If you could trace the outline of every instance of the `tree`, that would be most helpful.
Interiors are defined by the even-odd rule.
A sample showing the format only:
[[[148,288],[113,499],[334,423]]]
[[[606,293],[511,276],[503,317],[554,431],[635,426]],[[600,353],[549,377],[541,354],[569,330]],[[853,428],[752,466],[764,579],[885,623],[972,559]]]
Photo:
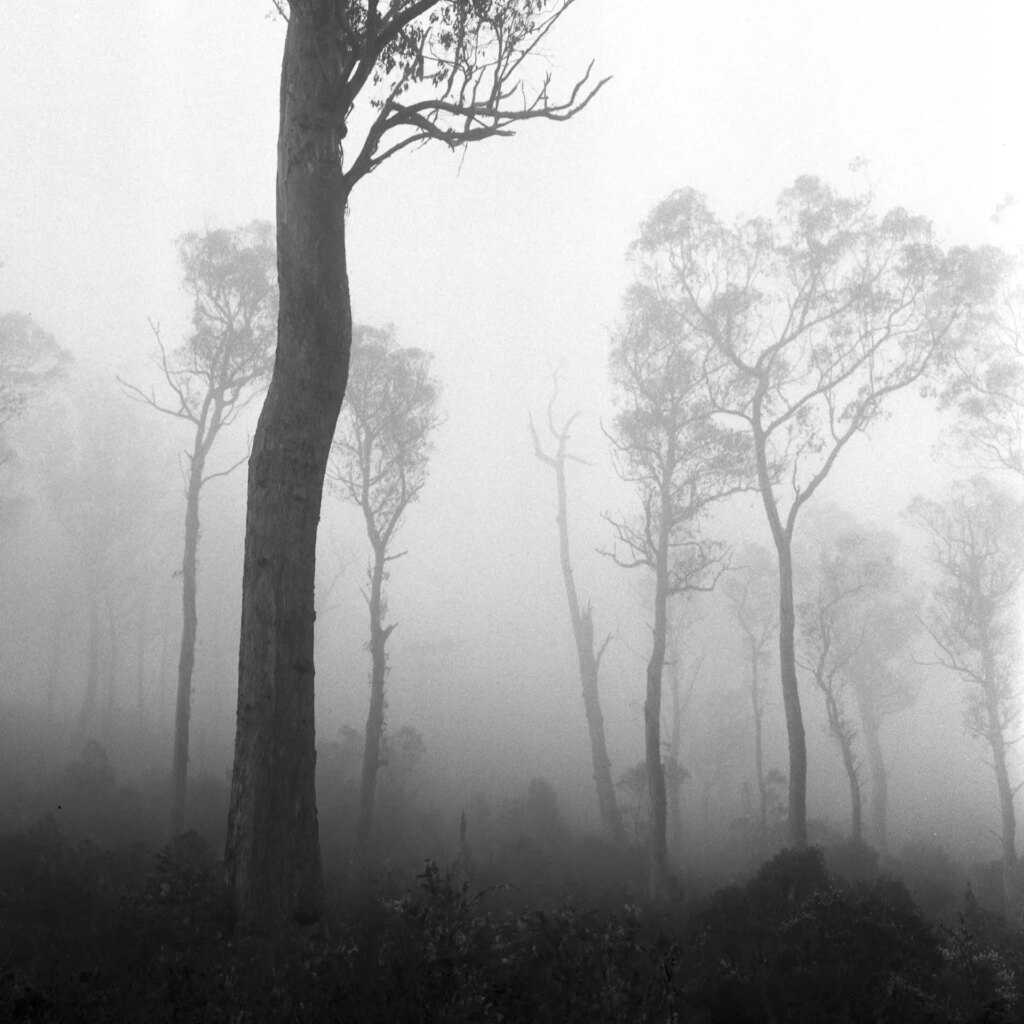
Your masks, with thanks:
[[[739,555],[739,566],[723,579],[723,590],[733,616],[741,632],[747,671],[747,690],[750,700],[754,733],[754,750],[755,772],[758,794],[758,833],[762,857],[767,857],[769,846],[769,805],[771,800],[770,773],[765,770],[763,744],[764,722],[767,700],[763,685],[763,671],[768,660],[769,646],[778,633],[778,578],[769,552],[758,545],[746,545]]]
[[[369,711],[366,725],[356,842],[358,863],[366,864],[372,827],[374,800],[384,732],[385,684],[388,668],[386,643],[396,624],[384,625],[388,608],[383,586],[388,576],[387,565],[406,552],[393,553],[392,544],[410,505],[417,500],[426,480],[432,433],[438,423],[439,384],[429,373],[431,357],[420,349],[397,347],[392,330],[359,326],[354,330],[349,384],[328,470],[331,485],[362,512],[373,556],[368,568],[371,666]]]
[[[646,673],[645,748],[651,811],[648,840],[649,888],[652,898],[661,898],[667,892],[666,791],[661,752],[662,679],[666,655],[669,598],[688,591],[712,589],[725,564],[725,546],[702,536],[701,521],[715,502],[750,486],[750,471],[742,436],[717,425],[711,418],[699,368],[690,349],[680,342],[655,295],[639,286],[626,294],[626,321],[614,337],[610,368],[618,393],[612,441],[619,475],[637,488],[642,508],[639,520],[607,517],[615,532],[615,547],[608,553],[624,568],[644,568],[654,573],[652,649]]]
[[[925,623],[938,651],[937,663],[958,675],[966,685],[965,722],[971,735],[985,740],[990,748],[1000,807],[1004,901],[1008,913],[1019,896],[1015,806],[1016,786],[1011,783],[1007,749],[1019,738],[1014,735],[1021,721],[1019,606],[1020,586],[1024,573],[1024,503],[980,476],[955,485],[949,498],[941,502],[917,498],[910,511],[931,535],[930,558],[939,575]]]
[[[592,606],[589,601],[582,607],[577,591],[571,560],[567,513],[566,460],[584,463],[582,459],[567,452],[570,430],[579,413],[575,412],[558,428],[555,423],[554,410],[558,394],[558,375],[553,373],[552,396],[547,409],[547,426],[555,445],[554,454],[548,454],[543,448],[531,416],[529,425],[536,457],[551,468],[555,475],[558,514],[557,519],[561,570],[569,607],[570,621],[576,646],[585,714],[590,738],[594,778],[601,821],[605,832],[615,843],[624,840],[623,826],[611,776],[611,764],[608,756],[598,682],[600,661],[611,637],[605,639],[597,651],[594,647],[594,630]]]
[[[157,325],[152,325],[158,348],[157,364],[170,393],[167,399],[122,381],[124,392],[165,414],[184,421],[194,429],[191,450],[186,452],[186,505],[182,567],[182,629],[179,656],[172,767],[172,792],[169,833],[173,838],[184,830],[189,750],[192,687],[197,631],[197,579],[201,490],[209,480],[229,474],[242,463],[207,474],[207,459],[222,429],[230,425],[265,385],[272,363],[277,301],[274,273],[276,258],[271,224],[257,220],[244,228],[183,234],[177,244],[185,288],[192,300],[192,330],[180,347],[168,356]]]
[[[957,430],[962,447],[976,457],[984,468],[1008,470],[1024,478],[1024,284],[1019,277],[1019,263],[1017,278],[1007,280],[991,310],[977,324],[964,345],[951,352],[945,367],[945,384],[940,393],[940,405],[955,408],[959,415]]]
[[[798,849],[806,846],[806,746],[796,670],[792,543],[798,514],[816,493],[849,443],[879,420],[891,395],[920,382],[944,350],[958,341],[958,329],[973,303],[989,297],[1001,263],[990,250],[940,249],[928,221],[896,208],[879,218],[872,212],[870,195],[842,197],[814,177],[802,177],[780,195],[776,219],[746,218],[729,227],[714,215],[701,194],[692,189],[677,190],[652,210],[631,250],[650,289],[660,297],[680,339],[690,346],[711,409],[745,435],[778,559],[780,671],[789,747],[789,842]]]
[[[565,120],[584,109],[604,82],[591,83],[589,68],[562,102],[552,98],[550,75],[531,94],[523,77],[531,56],[575,0],[291,0],[281,75],[281,113],[277,155],[277,233],[280,306],[275,366],[255,434],[249,468],[236,740],[225,858],[225,880],[242,924],[271,930],[289,921],[314,921],[322,913],[323,887],[316,817],[313,632],[316,534],[327,462],[346,385],[352,333],[345,239],[345,212],[355,185],[396,152],[434,140],[455,148],[480,139],[511,134],[520,122],[536,119]],[[367,106],[369,126],[360,141],[348,132],[359,99]]]
[[[49,386],[66,375],[72,357],[56,341],[52,335],[43,330],[26,313],[10,312],[0,316],[0,467],[11,458],[12,452],[5,428],[24,411],[29,402]]]

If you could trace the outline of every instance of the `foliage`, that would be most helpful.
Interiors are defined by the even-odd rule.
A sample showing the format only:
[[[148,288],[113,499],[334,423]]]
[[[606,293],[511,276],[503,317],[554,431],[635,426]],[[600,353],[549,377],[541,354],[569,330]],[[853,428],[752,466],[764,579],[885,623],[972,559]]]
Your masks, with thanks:
[[[342,415],[335,438],[328,478],[340,495],[362,509],[373,549],[386,549],[400,525],[408,505],[416,501],[424,485],[432,445],[430,435],[440,422],[438,407],[440,392],[438,382],[430,374],[431,356],[422,350],[397,346],[392,328],[380,329],[357,325],[354,329],[350,372]]]
[[[10,312],[0,316],[0,431],[11,420],[22,413],[29,401],[44,389],[65,375],[71,362],[71,357],[56,341],[52,335],[43,330],[26,314]]]
[[[462,876],[428,860],[411,890],[363,899],[315,934],[286,937],[274,950],[232,929],[219,896],[219,867],[206,842],[188,833],[154,854],[137,847],[112,850],[72,842],[46,820],[25,834],[0,840],[0,1018],[14,1020],[266,1021],[511,1022],[761,1021],[892,1021],[946,1024],[1015,1019],[1021,1007],[1022,936],[989,919],[969,898],[955,927],[940,931],[927,926],[902,885],[885,881],[849,886],[828,876],[820,851],[785,852],[768,862],[746,886],[723,889],[695,910],[645,908],[621,900],[600,910],[581,897],[513,905],[503,887],[474,891]]]
[[[981,467],[1005,470],[1024,476],[1024,284],[1021,279],[1020,258],[1012,268],[1015,276],[1007,277],[991,309],[978,319],[964,344],[952,351],[944,362],[941,388],[939,394],[942,408],[955,408],[959,416],[956,431],[963,449],[978,459]]]

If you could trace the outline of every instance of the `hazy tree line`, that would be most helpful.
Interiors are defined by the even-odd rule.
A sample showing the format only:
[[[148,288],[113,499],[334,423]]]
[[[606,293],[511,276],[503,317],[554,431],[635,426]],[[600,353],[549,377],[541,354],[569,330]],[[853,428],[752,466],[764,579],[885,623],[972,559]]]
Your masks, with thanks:
[[[879,211],[870,193],[843,195],[809,175],[781,193],[774,214],[723,222],[699,192],[680,188],[652,209],[629,253],[637,274],[608,347],[616,410],[607,433],[613,463],[637,497],[633,514],[608,516],[607,556],[650,577],[642,771],[634,774],[652,899],[670,890],[669,820],[683,830],[678,796],[688,758],[681,739],[688,691],[700,672],[700,650],[680,606],[695,594],[720,590],[745,649],[743,691],[750,710],[758,844],[808,844],[808,764],[803,701],[820,698],[849,790],[851,838],[864,837],[863,788],[870,778],[871,839],[884,850],[888,841],[884,720],[914,701],[916,661],[930,661],[964,680],[966,727],[988,745],[1000,804],[1003,883],[1007,907],[1021,896],[1009,747],[1020,719],[1017,611],[1022,571],[1020,291],[1013,262],[994,249],[943,248],[929,220],[901,209]],[[122,385],[130,396],[190,425],[194,437],[181,462],[186,498],[170,830],[184,823],[200,558],[200,495],[205,484],[242,463],[208,461],[219,434],[257,394],[264,399],[248,461],[235,749],[224,878],[241,922],[266,929],[318,919],[324,899],[316,809],[313,628],[316,537],[324,491],[360,509],[367,532],[370,694],[362,745],[355,857],[363,867],[370,856],[377,777],[384,759],[389,622],[386,584],[399,530],[425,485],[441,390],[426,352],[399,346],[392,329],[353,325],[346,270],[345,211],[357,183],[392,155],[432,140],[454,147],[510,132],[526,119],[564,120],[582,111],[602,87],[586,73],[558,100],[548,79],[528,92],[527,60],[573,0],[466,5],[438,0],[359,5],[292,0],[283,63],[276,223],[185,236],[178,242],[184,283],[193,305],[190,333],[171,349],[154,324],[159,392],[133,380]],[[957,483],[945,500],[919,500],[909,512],[931,544],[928,597],[915,587],[895,537],[858,521],[815,518],[813,499],[849,446],[882,421],[895,396],[915,388],[955,414],[964,460],[994,472]],[[109,562],[145,577],[147,552],[163,552],[169,538],[145,537],[145,514],[105,517],[99,503],[118,493],[122,512],[145,500],[146,451],[94,412],[76,430],[81,445],[51,459],[41,485],[57,488],[46,502],[94,582]],[[556,374],[543,437],[531,420],[534,453],[554,473],[560,565],[578,663],[600,821],[612,843],[627,833],[604,732],[598,671],[607,645],[574,578],[568,513],[573,413],[560,415]],[[10,425],[71,369],[66,353],[27,317],[11,312],[0,319],[0,445],[9,481],[17,453],[4,442]],[[115,624],[133,615],[141,666],[151,609],[117,609],[118,589],[89,586],[80,731],[115,699],[99,668],[106,627],[110,661],[122,656]],[[760,501],[775,551],[744,547],[714,533],[714,511],[744,492]],[[786,773],[764,763],[765,708],[777,694],[783,700],[788,756]],[[358,98],[371,99],[371,124],[361,141],[347,135]],[[772,835],[773,790],[785,777],[785,836]],[[673,698],[669,739],[663,739],[665,675]],[[0,529],[14,528],[3,492]],[[116,450],[116,457],[90,467],[94,454]]]

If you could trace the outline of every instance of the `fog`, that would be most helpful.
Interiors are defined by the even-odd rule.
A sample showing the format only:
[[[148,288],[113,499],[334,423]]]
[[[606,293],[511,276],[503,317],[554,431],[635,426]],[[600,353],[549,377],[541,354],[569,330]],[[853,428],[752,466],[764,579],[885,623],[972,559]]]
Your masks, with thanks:
[[[401,524],[386,586],[390,635],[385,718],[389,735],[408,725],[421,735],[425,752],[416,769],[415,795],[456,849],[459,815],[521,799],[534,779],[548,779],[571,828],[596,834],[600,827],[576,652],[560,567],[554,477],[533,452],[529,416],[542,428],[556,370],[558,422],[578,411],[569,439],[568,522],[576,587],[592,605],[596,646],[610,639],[600,666],[600,694],[613,780],[643,762],[646,666],[651,652],[652,573],[615,565],[608,516],[637,517],[637,491],[617,474],[607,436],[617,416],[608,355],[636,269],[625,253],[652,207],[674,189],[694,185],[723,217],[773,213],[776,196],[801,174],[817,175],[843,193],[871,186],[879,212],[899,204],[933,219],[940,245],[1024,246],[1024,218],[1005,198],[1024,188],[1024,142],[1019,131],[1019,55],[1000,3],[975,4],[970,15],[904,3],[855,5],[645,3],[642,17],[611,1],[588,0],[569,13],[545,47],[554,80],[568,82],[591,61],[613,81],[569,124],[525,124],[514,139],[490,140],[454,153],[432,146],[394,158],[359,186],[350,203],[347,241],[355,323],[393,328],[397,344],[429,351],[442,398],[425,487]],[[170,350],[189,333],[191,309],[174,243],[183,234],[272,221],[282,24],[269,3],[99,3],[78,7],[37,2],[7,13],[0,50],[0,313],[24,312],[72,356],[67,370],[0,428],[8,458],[0,467],[0,752],[5,777],[43,777],[77,761],[87,740],[96,738],[119,773],[164,810],[170,776],[181,608],[181,569],[188,426],[149,408],[117,381],[162,393],[153,324]],[[964,681],[942,667],[925,631],[900,655],[917,697],[881,727],[889,778],[889,849],[929,836],[967,863],[998,858],[1000,811],[985,743],[964,729]],[[673,598],[669,611],[681,673],[702,661],[681,725],[682,843],[670,853],[685,869],[708,873],[757,796],[742,638],[721,592]],[[895,533],[909,589],[926,601],[937,585],[923,529],[906,512],[917,495],[938,501],[979,467],[954,441],[957,415],[913,387],[894,397],[887,416],[849,444],[805,515],[851,514],[860,527]],[[244,467],[207,482],[202,495],[189,774],[228,786],[234,738],[246,481]],[[315,713],[320,754],[366,724],[370,671],[367,567],[371,556],[361,512],[327,491],[318,538]],[[820,695],[804,668],[799,679],[808,745],[808,815],[818,842],[837,842],[849,833],[848,785]],[[715,506],[703,530],[738,551],[747,543],[774,550],[759,496],[747,492]],[[786,774],[788,753],[776,645],[764,664],[764,765]],[[209,471],[224,471],[246,455],[260,400],[218,437]],[[318,808],[325,838],[344,831],[345,822],[323,797]],[[1010,748],[1010,777],[1024,779],[1019,748]],[[1016,494],[1019,477],[989,474]],[[624,812],[633,800],[626,785],[616,788]],[[99,690],[88,697],[91,657]],[[798,573],[798,603],[811,584]]]

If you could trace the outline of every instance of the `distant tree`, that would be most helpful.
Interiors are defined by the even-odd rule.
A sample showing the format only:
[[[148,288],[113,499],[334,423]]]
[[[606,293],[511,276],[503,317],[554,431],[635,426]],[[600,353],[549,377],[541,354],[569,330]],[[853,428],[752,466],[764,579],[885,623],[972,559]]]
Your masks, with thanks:
[[[646,289],[634,288],[626,296],[626,321],[614,336],[610,370],[617,392],[617,412],[611,439],[620,476],[636,487],[641,505],[640,519],[606,516],[615,531],[615,546],[607,553],[623,568],[645,568],[654,574],[652,649],[646,672],[645,746],[651,813],[648,847],[650,862],[649,887],[652,898],[662,898],[667,890],[666,790],[661,746],[662,678],[665,664],[670,597],[690,591],[712,589],[725,564],[726,548],[702,536],[701,521],[714,503],[749,486],[751,473],[742,436],[719,427],[711,418],[699,366],[654,296]]]
[[[531,416],[529,425],[536,457],[551,468],[555,475],[558,514],[557,519],[561,570],[569,607],[570,621],[577,652],[584,707],[591,745],[592,763],[600,816],[605,833],[616,843],[624,838],[623,827],[611,775],[611,764],[608,755],[598,682],[600,663],[610,637],[595,651],[592,605],[589,601],[581,607],[571,561],[567,512],[566,461],[584,463],[582,459],[568,452],[567,445],[572,425],[579,414],[575,411],[560,427],[556,426],[554,410],[558,395],[558,374],[553,372],[552,396],[547,409],[547,427],[556,445],[551,455],[543,447]]]
[[[960,676],[966,686],[965,721],[970,734],[985,740],[990,748],[1002,819],[1002,859],[1004,902],[1008,913],[1019,898],[1016,840],[1015,795],[1021,785],[1011,783],[1008,749],[1016,740],[1022,712],[1019,602],[1024,565],[1024,502],[980,476],[967,483],[958,483],[944,502],[916,499],[910,512],[931,535],[931,560],[939,575],[925,623],[938,651],[937,663]]]
[[[796,670],[793,544],[797,515],[822,485],[847,444],[879,420],[891,395],[921,381],[943,350],[958,341],[958,329],[975,301],[989,299],[1002,262],[991,253],[958,248],[945,252],[936,243],[929,221],[896,208],[880,219],[872,212],[870,195],[842,197],[814,177],[801,177],[779,197],[777,218],[747,218],[729,227],[714,215],[701,194],[692,189],[677,190],[653,209],[632,249],[647,286],[665,307],[663,314],[701,374],[701,388],[713,413],[741,434],[756,465],[759,489],[778,557],[780,670],[789,745],[789,842],[798,849],[806,846],[806,745]],[[736,434],[722,432],[732,445]]]
[[[1006,470],[1024,478],[1024,286],[1019,262],[1015,276],[1007,279],[992,307],[976,320],[965,344],[951,352],[943,367],[945,383],[940,392],[941,405],[955,409],[959,415],[956,430],[963,449],[975,457],[982,468]]]
[[[232,473],[245,459],[225,469],[207,473],[207,460],[219,435],[265,387],[272,366],[277,316],[277,298],[274,274],[276,263],[273,228],[268,222],[256,221],[243,228],[184,234],[177,242],[184,285],[192,300],[192,330],[180,347],[168,356],[157,325],[152,325],[158,348],[157,364],[169,392],[166,397],[121,381],[125,393],[159,411],[189,423],[194,430],[191,450],[186,452],[186,506],[182,568],[182,630],[179,659],[172,770],[172,794],[169,829],[172,838],[183,832],[187,789],[191,702],[197,628],[197,579],[201,489],[209,480]]]
[[[772,797],[771,784],[764,762],[764,722],[767,700],[764,688],[764,671],[769,659],[770,646],[778,634],[778,575],[769,552],[758,545],[747,545],[738,554],[736,567],[722,580],[722,588],[733,616],[740,629],[747,674],[747,689],[750,701],[753,725],[755,774],[758,793],[758,834],[762,857],[767,857],[769,846],[769,809]]]
[[[369,711],[366,724],[356,848],[359,863],[366,863],[370,842],[377,775],[381,765],[387,669],[387,641],[396,624],[386,624],[387,602],[384,591],[388,564],[406,553],[393,551],[393,542],[410,505],[417,500],[426,481],[432,434],[439,422],[439,383],[430,374],[431,355],[419,349],[398,347],[391,327],[383,330],[358,325],[353,332],[352,363],[348,387],[327,473],[330,484],[341,497],[361,509],[372,553],[368,568],[371,666]]]
[[[72,360],[70,354],[59,345],[52,335],[43,330],[26,313],[10,312],[0,316],[0,433],[8,422],[21,414],[31,399],[51,384],[65,376]]]
[[[830,538],[820,549],[810,572],[809,596],[797,606],[797,615],[801,654],[797,659],[824,697],[829,730],[839,749],[848,783],[851,809],[851,838],[856,844],[863,841],[862,769],[855,742],[858,734],[857,725],[851,706],[854,670],[858,657],[869,642],[872,626],[872,607],[877,595],[894,588],[895,568],[890,545],[885,538],[856,530],[846,530]]]
[[[0,467],[11,458],[12,452],[6,428],[16,418],[21,415],[31,401],[49,386],[66,375],[72,361],[70,354],[59,345],[52,335],[39,328],[30,316],[15,311],[0,315]]]
[[[285,921],[318,919],[322,909],[323,886],[316,818],[313,631],[316,538],[325,473],[348,376],[352,323],[345,240],[346,215],[355,185],[396,153],[434,141],[453,148],[487,138],[510,135],[525,120],[568,120],[586,106],[601,86],[585,74],[561,101],[554,98],[549,74],[531,89],[527,73],[546,37],[575,0],[290,0],[282,66],[280,126],[277,151],[277,229],[280,306],[278,345],[271,384],[256,431],[250,462],[243,587],[236,745],[224,871],[231,899],[244,922],[278,932]]]

